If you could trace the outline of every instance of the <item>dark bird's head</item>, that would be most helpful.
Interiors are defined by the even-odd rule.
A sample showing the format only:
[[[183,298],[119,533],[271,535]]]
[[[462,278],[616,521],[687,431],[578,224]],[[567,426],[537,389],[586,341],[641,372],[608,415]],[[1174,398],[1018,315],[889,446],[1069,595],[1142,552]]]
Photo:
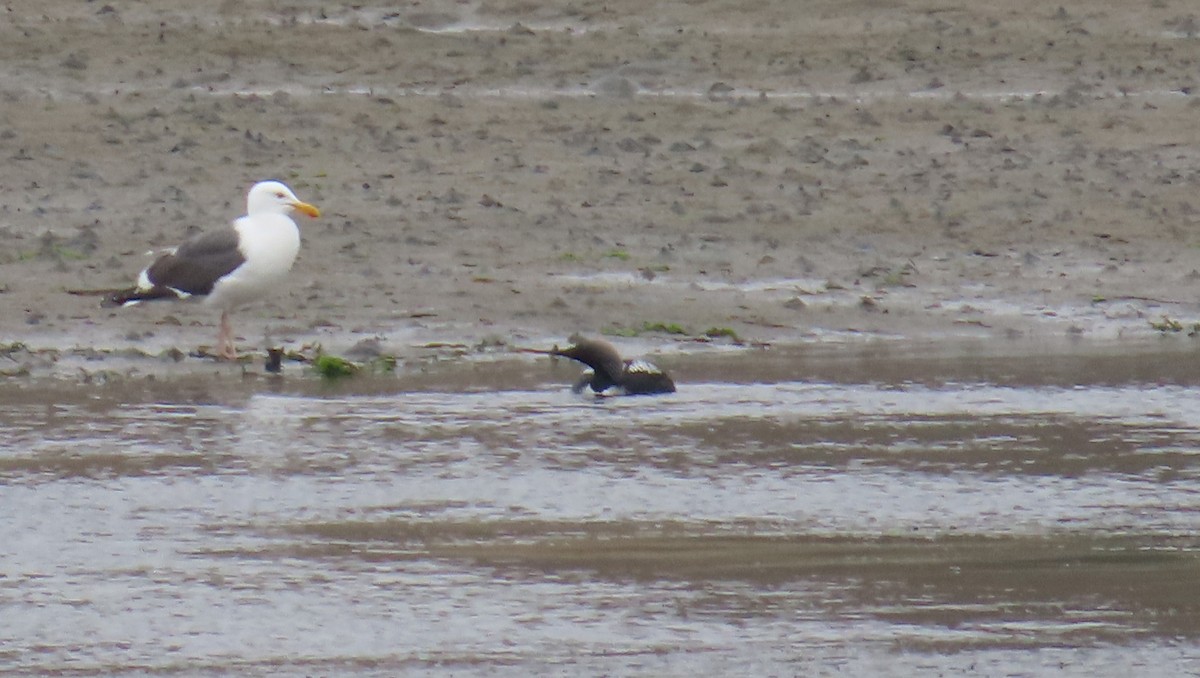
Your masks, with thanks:
[[[625,366],[615,347],[610,343],[601,339],[588,339],[577,334],[570,337],[571,345],[564,349],[554,348],[550,354],[573,359],[592,369],[593,373],[590,378],[580,382],[575,388],[577,392],[589,384],[596,393],[617,384]]]

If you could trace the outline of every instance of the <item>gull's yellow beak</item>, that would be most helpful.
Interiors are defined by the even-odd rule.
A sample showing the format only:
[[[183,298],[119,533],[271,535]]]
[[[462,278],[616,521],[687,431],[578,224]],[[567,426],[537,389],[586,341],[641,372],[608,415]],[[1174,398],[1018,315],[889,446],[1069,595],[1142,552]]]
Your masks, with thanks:
[[[321,213],[319,209],[315,206],[301,201],[298,201],[290,204],[294,209],[310,217],[315,218],[319,217]]]

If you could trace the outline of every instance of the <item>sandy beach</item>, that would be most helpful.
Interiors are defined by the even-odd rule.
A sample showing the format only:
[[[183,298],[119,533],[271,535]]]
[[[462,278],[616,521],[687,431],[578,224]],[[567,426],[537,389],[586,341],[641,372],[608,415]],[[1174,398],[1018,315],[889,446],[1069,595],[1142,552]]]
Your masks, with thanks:
[[[115,311],[69,291],[127,286],[150,258],[145,254],[242,214],[246,188],[258,179],[279,178],[326,212],[318,221],[302,220],[303,247],[287,288],[236,314],[240,348],[257,355],[268,345],[415,356],[442,351],[548,346],[575,332],[614,335],[637,351],[659,352],[729,343],[730,333],[746,345],[971,337],[1001,341],[1114,340],[1151,337],[1164,315],[1187,328],[1200,314],[1194,302],[1200,279],[1195,17],[1185,2],[1166,0],[1135,8],[1119,3],[1000,3],[954,6],[925,2],[731,2],[609,3],[594,7],[514,1],[425,4],[185,3],[94,2],[10,7],[0,21],[0,321],[11,373],[51,374],[62,355],[111,366],[104,358],[149,356],[136,369],[169,373],[215,339],[217,312],[197,304],[156,304]]]

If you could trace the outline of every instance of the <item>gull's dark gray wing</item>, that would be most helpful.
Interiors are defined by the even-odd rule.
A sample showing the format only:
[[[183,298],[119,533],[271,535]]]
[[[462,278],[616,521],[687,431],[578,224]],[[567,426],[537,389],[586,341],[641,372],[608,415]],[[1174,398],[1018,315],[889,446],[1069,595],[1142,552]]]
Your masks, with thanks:
[[[154,262],[146,271],[147,278],[154,287],[166,288],[192,295],[208,295],[217,281],[243,264],[246,259],[238,248],[239,240],[237,231],[232,227],[204,234],[186,242],[171,253],[164,255]]]
[[[246,261],[238,247],[239,239],[237,231],[231,226],[225,229],[204,234],[187,241],[172,252],[162,255],[146,269],[145,276],[151,287],[141,286],[115,292],[102,301],[103,306],[117,306],[149,300],[209,294],[218,280],[236,269]]]

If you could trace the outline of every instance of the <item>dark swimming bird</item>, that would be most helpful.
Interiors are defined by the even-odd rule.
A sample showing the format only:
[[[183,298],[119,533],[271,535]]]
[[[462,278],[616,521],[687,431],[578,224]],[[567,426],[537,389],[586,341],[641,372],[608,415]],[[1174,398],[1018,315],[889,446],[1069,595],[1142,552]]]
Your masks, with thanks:
[[[675,392],[675,385],[671,377],[656,366],[643,359],[623,360],[613,345],[603,340],[586,338],[574,334],[569,340],[574,344],[562,350],[557,347],[550,351],[551,355],[561,356],[581,362],[591,368],[592,372],[585,372],[582,377],[573,387],[573,391],[578,393],[588,386],[598,394],[613,389],[627,395],[659,394]]]
[[[230,317],[233,310],[262,297],[273,289],[291,269],[300,248],[299,229],[289,214],[298,211],[315,218],[321,214],[316,207],[298,199],[289,187],[277,181],[264,181],[255,184],[248,192],[246,215],[235,220],[228,227],[200,235],[164,253],[139,275],[136,286],[112,293],[102,303],[106,306],[126,306],[157,299],[184,299],[195,296],[203,297],[206,303],[221,309],[217,351],[220,357],[232,360],[237,358]]]

